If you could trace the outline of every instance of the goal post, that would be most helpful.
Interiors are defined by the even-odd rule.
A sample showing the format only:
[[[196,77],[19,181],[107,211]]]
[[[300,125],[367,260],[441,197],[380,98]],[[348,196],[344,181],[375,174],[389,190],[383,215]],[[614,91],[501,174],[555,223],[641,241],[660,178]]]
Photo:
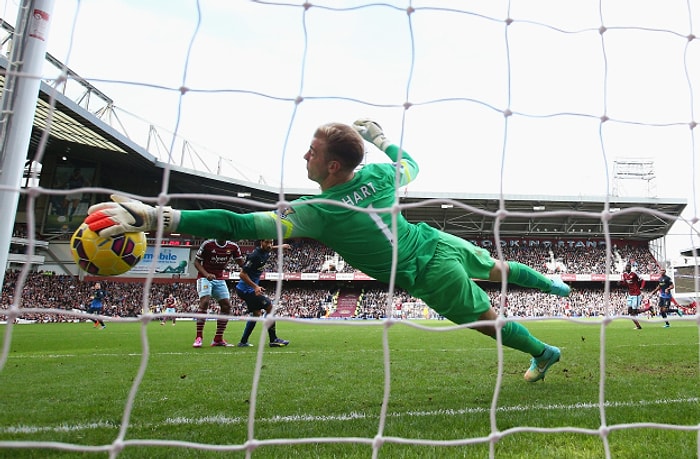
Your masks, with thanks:
[[[19,199],[19,191],[31,135],[45,58],[48,36],[54,4],[54,0],[22,0],[17,19],[18,27],[10,56],[10,60],[0,103],[1,116],[0,123],[0,213],[5,216],[15,215]],[[2,224],[0,228],[0,265],[5,271],[14,224]],[[33,233],[29,232],[29,238],[33,240]],[[0,278],[0,289],[4,282]],[[48,132],[44,132],[43,136],[48,136]]]

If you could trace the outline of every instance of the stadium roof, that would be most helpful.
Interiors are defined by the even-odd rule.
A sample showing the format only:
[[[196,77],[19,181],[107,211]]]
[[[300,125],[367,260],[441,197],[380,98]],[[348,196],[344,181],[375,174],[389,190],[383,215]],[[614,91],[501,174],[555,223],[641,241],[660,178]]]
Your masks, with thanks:
[[[606,200],[604,196],[503,195],[503,213],[499,212],[501,205],[500,195],[486,194],[427,192],[414,192],[408,191],[400,196],[399,203],[404,207],[402,213],[411,223],[424,222],[450,233],[466,239],[493,236],[497,226],[502,237],[572,238],[603,238],[605,234],[603,215]],[[677,218],[681,215],[687,204],[686,199],[610,197],[606,213],[608,230],[611,238],[649,241],[665,236]],[[258,184],[227,179],[174,167],[171,176],[174,190],[187,193],[237,195],[269,205],[275,204],[279,198],[279,189]],[[219,200],[200,203],[202,207],[217,207],[240,211],[248,211],[257,208]],[[288,201],[302,196],[318,194],[318,189],[286,189],[284,197]]]
[[[502,237],[581,238],[604,238],[606,224],[612,238],[650,241],[665,236],[687,205],[686,199],[610,197],[605,215],[605,196],[570,196],[510,195],[504,196],[466,193],[418,192],[407,191],[400,196],[400,204],[405,205],[402,213],[411,222],[423,222],[463,238],[491,237],[498,228]],[[65,156],[67,151],[78,160],[100,161],[108,168],[112,165],[138,169],[153,175],[154,180],[161,180],[166,165],[77,103],[55,91],[48,85],[42,82],[28,159],[34,158],[39,139],[47,124],[48,104],[53,96],[56,110],[44,156]],[[180,208],[226,208],[240,212],[246,212],[260,208],[255,201],[270,205],[276,203],[280,196],[278,188],[224,177],[170,165],[170,193],[191,195],[186,199],[180,199],[177,204]],[[318,193],[312,189],[286,189],[284,199],[292,200],[300,196]],[[246,200],[235,202],[217,199],[213,195],[238,196]],[[0,66],[6,68],[7,62],[0,57]],[[137,194],[139,190],[120,190]],[[0,78],[0,84],[4,84],[4,78]]]

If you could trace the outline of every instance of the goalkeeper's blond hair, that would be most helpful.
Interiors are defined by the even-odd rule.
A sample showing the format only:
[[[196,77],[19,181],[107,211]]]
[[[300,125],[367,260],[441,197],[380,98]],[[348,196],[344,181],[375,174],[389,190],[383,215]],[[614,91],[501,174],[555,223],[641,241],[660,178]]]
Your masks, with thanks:
[[[326,148],[327,160],[333,160],[338,161],[341,165],[342,170],[351,171],[355,169],[362,161],[364,157],[364,142],[362,138],[351,126],[340,123],[327,123],[317,128],[314,137],[324,141]]]

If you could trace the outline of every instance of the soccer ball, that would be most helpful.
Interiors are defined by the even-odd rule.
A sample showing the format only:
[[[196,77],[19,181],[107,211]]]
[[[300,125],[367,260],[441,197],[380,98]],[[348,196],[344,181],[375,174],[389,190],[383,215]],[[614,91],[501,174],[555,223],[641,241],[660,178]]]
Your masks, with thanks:
[[[141,232],[125,233],[119,236],[105,238],[90,230],[87,224],[82,223],[73,234],[70,241],[71,253],[77,265],[84,271],[90,274],[100,276],[113,276],[123,274],[135,266],[143,257],[146,251],[147,245],[145,233]]]

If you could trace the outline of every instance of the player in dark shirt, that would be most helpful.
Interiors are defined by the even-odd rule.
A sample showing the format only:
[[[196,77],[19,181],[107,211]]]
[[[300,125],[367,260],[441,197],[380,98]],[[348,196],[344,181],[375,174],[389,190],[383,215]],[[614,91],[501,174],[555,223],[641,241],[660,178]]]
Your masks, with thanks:
[[[95,283],[93,287],[93,291],[92,295],[90,299],[90,303],[87,312],[90,314],[102,314],[104,305],[104,300],[107,296],[106,292],[102,287],[100,283]],[[102,330],[106,327],[105,323],[100,319],[91,319],[93,322],[95,327],[100,326]]]
[[[272,250],[277,248],[271,239],[265,239],[260,241],[254,250],[248,254],[241,270],[240,279],[236,286],[236,293],[245,303],[249,313],[257,317],[271,313],[273,305],[271,300],[265,294],[265,289],[259,285],[261,276],[270,257]],[[269,347],[283,347],[288,345],[289,341],[279,338],[276,334],[276,326],[274,322],[268,329]],[[247,322],[238,347],[244,347],[253,346],[248,341],[251,334],[256,325],[256,320]],[[283,244],[282,248],[289,248],[289,244]]]
[[[662,318],[667,319],[667,313],[674,312],[680,316],[684,315],[676,308],[671,308],[672,296],[672,289],[674,288],[674,284],[671,278],[666,275],[666,270],[662,269],[660,272],[661,276],[659,279],[657,287],[652,291],[652,295],[659,291],[659,299],[658,301],[659,311]],[[670,324],[666,319],[664,327],[665,328],[669,328]]]

